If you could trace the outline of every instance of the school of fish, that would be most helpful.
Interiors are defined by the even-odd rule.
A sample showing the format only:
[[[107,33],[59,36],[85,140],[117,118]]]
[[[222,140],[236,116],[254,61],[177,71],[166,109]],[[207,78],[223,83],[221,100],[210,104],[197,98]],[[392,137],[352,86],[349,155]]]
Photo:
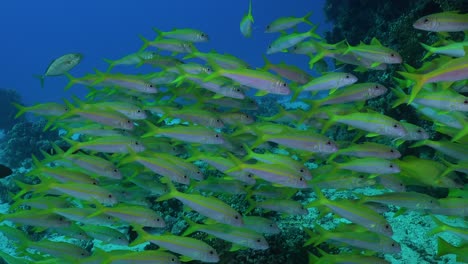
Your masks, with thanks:
[[[26,174],[35,184],[16,181],[20,191],[14,194],[9,214],[0,215],[0,231],[16,249],[15,257],[0,251],[0,256],[8,263],[177,263],[194,260],[215,264],[223,258],[209,242],[192,237],[193,233],[201,232],[233,244],[231,250],[267,250],[269,237],[282,232],[276,223],[261,213],[271,211],[286,215],[308,215],[317,207],[322,217],[330,213],[342,220],[332,231],[317,224],[303,230],[309,237],[305,245],[311,263],[388,263],[383,254],[401,254],[401,244],[392,238],[393,229],[388,220],[388,206],[397,206],[399,215],[408,210],[431,215],[438,227],[431,233],[451,232],[465,241],[463,246],[453,246],[439,237],[438,255],[456,254],[459,262],[468,262],[468,229],[448,225],[436,216],[441,215],[466,218],[468,214],[467,192],[464,186],[468,172],[468,98],[462,94],[467,92],[468,70],[467,40],[460,42],[444,39],[432,46],[421,43],[429,52],[422,67],[416,68],[406,64],[399,54],[376,39],[353,46],[347,42],[327,43],[315,31],[317,26],[309,21],[310,13],[302,17],[281,17],[266,26],[265,33],[284,33],[265,48],[265,67],[257,68],[232,55],[198,50],[196,46],[214,37],[195,29],[185,28],[165,32],[155,28],[156,37],[153,41],[142,36],[142,49],[116,60],[107,60],[110,68],[77,78],[67,72],[81,60],[82,54],[66,54],[67,63],[55,60],[43,76],[66,75],[70,81],[65,89],[82,84],[90,90],[85,99],[74,98],[63,103],[45,103],[32,106],[16,105],[21,115],[27,112],[47,118],[47,129],[63,129],[62,137],[69,147],[54,145],[52,153],[44,149],[42,159],[33,156],[33,169]],[[338,64],[356,65],[355,71],[382,71],[390,67],[400,67],[393,88],[359,79],[350,72],[332,71],[316,77],[293,65],[270,63],[266,56],[279,52],[309,56],[311,68],[327,58]],[[398,120],[365,107],[366,101],[390,93],[396,96],[393,108],[403,104],[412,106],[421,117],[430,121],[441,137],[431,138],[433,133],[404,120]],[[414,23],[415,33],[421,30],[436,32],[468,32],[468,14],[445,12],[422,17]],[[254,99],[271,94],[306,103],[308,109],[289,109],[281,107],[277,115],[262,116]],[[169,206],[169,199],[198,214],[198,218],[179,218],[189,226],[182,234],[173,234],[165,215],[154,209]],[[377,196],[356,195],[354,199],[331,199],[326,189],[351,190],[370,186],[384,191]],[[429,147],[436,151],[437,159],[403,154],[397,149],[404,144],[412,148]],[[438,199],[424,193],[405,190],[408,185],[449,189],[448,197]],[[90,240],[127,247],[121,250],[106,251],[98,247],[85,248],[75,241]],[[357,132],[352,142],[335,141],[331,128],[343,127]],[[247,37],[251,36],[254,22],[251,4],[240,24],[240,32]],[[335,246],[354,249],[338,254],[327,253],[316,246],[325,242]],[[154,70],[139,74],[125,74],[125,67],[137,67],[150,64]],[[292,198],[299,192],[316,194],[316,200],[306,202]],[[158,250],[134,251],[131,247],[150,242],[158,246]],[[311,26],[309,31],[285,33],[300,24]],[[69,242],[51,240],[55,234],[77,239]],[[48,231],[46,238],[36,241],[30,234]],[[130,239],[128,233],[129,226],[137,237]],[[243,206],[232,204],[227,200],[243,202]]]

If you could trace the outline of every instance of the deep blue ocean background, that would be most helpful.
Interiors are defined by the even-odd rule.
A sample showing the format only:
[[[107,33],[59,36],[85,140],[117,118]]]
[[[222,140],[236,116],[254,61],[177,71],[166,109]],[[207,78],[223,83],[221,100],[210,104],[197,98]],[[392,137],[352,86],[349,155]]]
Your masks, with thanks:
[[[229,53],[246,61],[254,67],[262,67],[264,63],[262,57],[267,47],[279,34],[267,34],[263,32],[266,26],[278,17],[287,16],[303,16],[310,11],[314,11],[310,21],[320,26],[316,32],[323,36],[331,27],[326,23],[323,11],[324,0],[311,1],[307,0],[286,1],[282,0],[253,0],[253,15],[255,20],[252,38],[244,38],[239,31],[239,23],[248,10],[249,0],[233,1],[201,0],[197,1],[178,0],[168,1],[154,1],[144,0],[138,1],[110,0],[100,1],[84,0],[75,2],[54,0],[45,1],[3,1],[0,10],[0,34],[2,38],[0,45],[0,71],[2,76],[0,84],[1,88],[17,90],[22,97],[23,103],[27,105],[52,101],[59,102],[73,94],[80,96],[86,95],[86,89],[76,87],[66,92],[62,91],[68,81],[65,76],[45,78],[45,88],[41,89],[39,81],[32,75],[43,74],[52,60],[66,53],[78,52],[84,54],[83,62],[71,71],[71,75],[79,77],[92,72],[94,68],[104,71],[108,68],[103,58],[116,59],[137,51],[144,43],[138,38],[139,33],[148,39],[153,39],[156,35],[152,27],[167,31],[177,28],[195,28],[203,31],[210,36],[210,41],[196,46],[202,51],[215,50],[220,53]],[[275,54],[268,58],[273,62],[283,61],[307,69],[308,57]],[[138,72],[151,72],[151,66],[143,66],[148,68],[134,70]],[[308,24],[298,28],[301,32],[309,29]],[[131,73],[127,66],[124,71]]]

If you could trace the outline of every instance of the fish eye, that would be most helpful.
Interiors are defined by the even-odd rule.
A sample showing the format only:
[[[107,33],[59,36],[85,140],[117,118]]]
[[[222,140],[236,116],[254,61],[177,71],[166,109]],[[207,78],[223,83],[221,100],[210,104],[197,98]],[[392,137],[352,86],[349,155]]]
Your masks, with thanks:
[[[304,169],[300,169],[301,174],[302,173],[306,171]]]
[[[259,243],[262,241],[259,239],[256,240],[258,244]]]
[[[389,151],[392,153],[394,153],[394,150],[392,149]]]
[[[464,104],[468,104],[468,100],[464,100],[463,102]]]
[[[393,164],[390,164],[389,167],[392,168],[394,167]]]
[[[137,141],[136,140],[135,145],[139,145],[139,142]]]
[[[127,120],[127,123],[131,123],[131,121],[129,120]]]
[[[393,53],[391,53],[390,56],[393,57],[396,55]]]
[[[110,220],[111,220],[111,216],[107,216],[107,219]]]
[[[217,121],[218,123],[222,121],[220,119],[216,119],[216,123]]]
[[[59,217],[59,221],[64,221],[64,218],[63,217]]]
[[[364,175],[359,175],[358,177],[362,179],[364,178]]]
[[[82,251],[81,256],[85,256],[85,252],[84,254]]]
[[[422,133],[422,130],[420,129],[417,130],[418,133]]]
[[[385,229],[389,229],[390,226],[387,224],[385,225]]]
[[[140,111],[138,108],[137,113],[141,113],[141,109]]]
[[[236,215],[234,218],[237,220],[240,218]]]
[[[331,145],[331,141],[327,141],[326,143],[327,145]]]
[[[283,87],[286,87],[288,85],[285,83],[283,83]]]
[[[201,174],[201,172],[199,171],[195,172],[198,174]]]
[[[299,180],[300,181],[302,182],[304,180],[303,177],[300,177]]]
[[[175,262],[175,258],[171,258],[171,261],[174,262]]]
[[[210,255],[213,255],[214,253],[211,249],[209,252]]]
[[[187,175],[183,175],[183,178],[186,179],[188,178]]]
[[[379,86],[377,85],[376,84],[375,89],[379,89]]]
[[[242,90],[238,88],[237,87],[236,91],[239,92]]]
[[[396,124],[394,124],[393,127],[396,128],[399,126]]]
[[[250,173],[246,176],[249,178],[252,178],[253,175]]]
[[[348,75],[346,75],[345,78],[349,79],[351,77]]]
[[[269,45],[268,48],[271,49],[271,45]]]
[[[216,134],[215,137],[218,138],[219,138],[219,134]]]
[[[118,239],[119,240],[123,239],[119,236]]]
[[[394,247],[395,245],[395,243],[392,243],[391,246]]]
[[[270,29],[270,25],[267,25],[266,29]]]
[[[112,198],[113,197],[111,193],[110,195],[109,193],[108,198]]]
[[[429,19],[427,18],[425,18],[423,22],[425,23],[429,22]]]
[[[159,222],[160,220],[160,218],[156,218],[156,221]]]
[[[116,169],[114,169],[113,172],[117,173],[119,171]]]
[[[271,227],[273,227],[273,224],[268,225]]]

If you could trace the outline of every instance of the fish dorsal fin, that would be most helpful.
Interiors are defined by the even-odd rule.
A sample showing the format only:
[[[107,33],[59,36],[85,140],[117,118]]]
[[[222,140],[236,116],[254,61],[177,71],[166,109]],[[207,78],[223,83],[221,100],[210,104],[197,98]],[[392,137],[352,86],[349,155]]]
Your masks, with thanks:
[[[382,45],[378,39],[374,37],[373,39],[372,37],[371,44],[374,45],[382,46]]]

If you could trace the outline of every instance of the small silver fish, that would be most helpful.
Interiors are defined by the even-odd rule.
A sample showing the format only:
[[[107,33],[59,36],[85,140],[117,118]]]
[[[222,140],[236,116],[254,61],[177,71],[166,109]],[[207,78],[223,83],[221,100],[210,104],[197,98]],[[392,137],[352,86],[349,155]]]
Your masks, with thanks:
[[[53,60],[48,67],[44,74],[39,76],[34,76],[39,79],[41,83],[41,87],[44,87],[44,78],[47,76],[58,76],[63,75],[69,71],[73,68],[82,60],[83,56],[82,54],[78,53],[70,53],[62,56]]]

